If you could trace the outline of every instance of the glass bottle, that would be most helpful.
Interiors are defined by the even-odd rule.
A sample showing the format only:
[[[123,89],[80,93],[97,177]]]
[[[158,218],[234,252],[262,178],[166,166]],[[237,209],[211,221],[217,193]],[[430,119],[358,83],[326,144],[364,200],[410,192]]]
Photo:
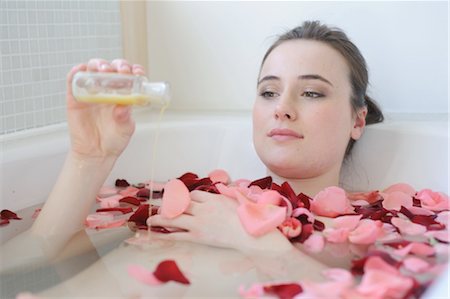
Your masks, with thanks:
[[[81,102],[100,103],[118,104],[123,105],[140,105],[155,104],[159,106],[168,106],[170,99],[169,83],[165,82],[150,82],[146,77],[138,75],[101,72],[77,72],[74,76],[72,82],[72,93],[76,100]]]

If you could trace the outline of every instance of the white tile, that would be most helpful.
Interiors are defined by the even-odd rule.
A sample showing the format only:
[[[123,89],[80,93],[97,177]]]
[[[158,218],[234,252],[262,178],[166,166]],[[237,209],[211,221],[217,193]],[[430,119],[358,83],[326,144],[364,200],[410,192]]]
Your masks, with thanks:
[[[19,46],[19,42],[17,40],[13,40],[8,44],[10,44],[10,48],[11,52],[9,53],[15,54],[19,53],[20,49]]]

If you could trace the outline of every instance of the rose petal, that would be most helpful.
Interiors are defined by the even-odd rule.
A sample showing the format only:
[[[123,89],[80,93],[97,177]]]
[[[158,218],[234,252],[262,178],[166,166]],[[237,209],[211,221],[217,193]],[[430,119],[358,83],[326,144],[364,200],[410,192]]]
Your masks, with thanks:
[[[235,194],[236,187],[228,186],[225,185],[221,183],[219,183],[215,185],[220,194],[224,195],[231,198],[236,199],[236,192]]]
[[[403,260],[403,264],[406,269],[412,272],[417,273],[421,273],[425,272],[430,268],[430,264],[425,261],[422,259],[415,257],[408,257]]]
[[[345,228],[349,230],[354,230],[358,225],[362,217],[362,215],[345,215],[347,216],[342,216],[334,218],[333,221],[333,228]]]
[[[447,231],[429,231],[424,234],[428,237],[432,237],[442,242],[449,243],[450,243],[450,239],[449,232]]]
[[[161,215],[166,218],[172,219],[180,215],[187,209],[189,205],[191,200],[189,195],[189,191],[182,181],[178,179],[172,179],[166,184],[162,200],[161,209]]]
[[[354,205],[358,205],[360,201],[363,201],[362,205],[370,204],[382,199],[378,191],[370,191],[368,192],[351,192],[347,193],[347,196],[350,201],[352,201],[353,206]]]
[[[165,183],[156,182],[149,180],[144,182],[145,186],[145,188],[149,190],[152,189],[153,189],[153,192],[160,192],[164,189]]]
[[[323,231],[325,237],[328,242],[335,243],[343,243],[347,241],[349,236],[350,230],[346,228],[337,228],[339,229],[332,228],[328,228]]]
[[[5,209],[0,212],[0,218],[3,219],[9,219],[7,220],[13,219],[20,220],[23,218],[18,217],[17,214],[9,210]]]
[[[299,284],[295,283],[290,283],[288,284],[276,284],[265,286],[264,287],[264,292],[267,294],[271,295],[275,295],[280,299],[289,299],[293,298],[298,294],[299,294],[303,291],[301,286]]]
[[[144,267],[139,265],[129,265],[127,269],[129,275],[139,281],[146,284],[154,286],[155,285],[159,285],[163,283],[163,282],[157,279],[153,273],[148,270]]]
[[[242,203],[238,206],[237,211],[239,217],[241,222],[248,233],[254,236],[260,236],[267,233],[271,231],[280,225],[285,220],[286,214],[286,207],[280,207],[268,204],[258,204],[250,202]]]
[[[131,186],[129,186],[124,189],[119,191],[119,195],[120,193],[123,197],[132,196],[132,197],[136,196],[137,192],[139,192],[141,189]]]
[[[398,191],[393,191],[389,193],[382,193],[383,199],[382,204],[385,209],[391,210],[395,210],[399,211],[403,205],[405,208],[409,208],[413,206],[413,200],[411,196],[405,193]]]
[[[266,204],[279,205],[282,200],[282,196],[277,192],[272,190],[266,190],[259,195],[258,198],[257,202],[261,204]]]
[[[311,203],[311,211],[316,214],[321,216],[334,217],[338,216],[342,214],[353,213],[353,207],[351,206],[349,201],[344,190],[338,187],[332,186],[325,189],[317,194],[313,199]]]
[[[244,286],[240,286],[239,289],[239,295],[245,299],[250,299],[259,298],[263,296],[264,294],[264,287],[262,284],[256,283],[255,283],[247,289],[246,290]]]
[[[115,186],[118,187],[127,187],[131,185],[124,179],[117,179],[115,183]]]
[[[133,205],[138,206],[141,204],[141,201],[134,197],[128,196],[126,197],[125,197],[119,200],[119,202],[124,203],[128,203]]]
[[[118,189],[116,187],[108,186],[102,186],[99,191],[98,193],[98,197],[108,197],[114,195],[118,193]]]
[[[397,217],[392,217],[391,222],[392,224],[399,229],[401,234],[412,235],[417,235],[424,234],[427,230],[425,226],[411,222],[411,221]]]
[[[272,183],[272,178],[271,176],[267,176],[267,177],[262,178],[251,182],[248,186],[248,187],[255,186],[253,185],[258,186],[262,189],[268,189],[271,187]]]
[[[40,297],[38,297],[32,294],[32,293],[27,292],[24,292],[17,294],[15,298],[18,299],[40,299]]]
[[[390,186],[384,190],[383,189],[383,193],[402,192],[412,197],[413,196],[416,194],[416,190],[410,185],[406,183],[398,183]]]
[[[416,242],[411,242],[411,243],[394,251],[394,254],[404,257],[410,253],[423,256],[431,256],[435,254],[435,249],[431,246],[427,244]]]
[[[117,207],[113,208],[105,208],[97,209],[96,212],[119,212],[123,214],[125,214],[133,212],[133,209],[130,207]]]
[[[32,219],[36,219],[39,215],[42,209],[41,208],[37,208],[37,210],[36,208],[32,216],[31,217]]]
[[[9,224],[11,222],[7,219],[0,219],[0,226],[3,225]]]
[[[399,275],[399,270],[392,266],[387,263],[384,259],[379,256],[372,256],[367,259],[367,260],[364,266],[364,272],[370,271],[373,270],[377,270],[392,274],[393,275]]]
[[[426,208],[435,211],[449,210],[450,209],[450,205],[448,196],[442,193],[432,191],[431,189],[424,189],[420,191],[419,191],[415,197],[415,198],[419,199],[423,208]]]
[[[279,227],[280,231],[288,238],[292,238],[296,237],[300,234],[302,229],[302,225],[300,221],[298,219],[294,218],[287,218]]]
[[[225,170],[219,169],[218,169],[211,171],[208,175],[208,176],[214,184],[218,182],[226,184],[230,182],[230,178],[228,174]]]
[[[164,261],[163,261],[159,264],[154,272],[155,277],[162,282],[173,281],[179,282],[183,284],[190,284],[189,280],[185,277],[178,267],[175,261],[171,260],[166,260]]]
[[[356,288],[357,291],[363,294],[374,296],[376,298],[394,298],[398,299],[402,298],[410,291],[414,284],[412,279],[396,274],[392,274],[388,272],[379,270],[372,269],[374,270],[367,271],[363,276],[361,282]]]
[[[294,209],[291,216],[296,218],[300,216],[301,215],[306,215],[309,222],[313,223],[315,219],[314,214],[309,211],[308,209],[300,207],[301,208],[298,208]]]
[[[146,222],[149,217],[149,204],[143,204],[138,207],[136,211],[132,214],[128,220],[130,222],[134,222],[137,227],[140,228],[147,228],[147,224]]]
[[[351,243],[358,244],[373,244],[382,233],[382,226],[383,226],[382,222],[378,220],[374,221],[369,219],[362,219],[356,229],[350,232],[348,238]]]
[[[436,221],[446,226],[447,228],[450,221],[450,211],[441,211],[437,216],[435,220]]]
[[[324,248],[325,244],[325,240],[324,238],[321,234],[317,233],[314,233],[308,237],[303,243],[304,247],[308,252],[312,253],[316,253],[321,252]]]
[[[120,205],[119,200],[123,198],[123,196],[119,194],[117,194],[112,196],[101,198],[99,199],[101,208],[112,208],[117,207]]]

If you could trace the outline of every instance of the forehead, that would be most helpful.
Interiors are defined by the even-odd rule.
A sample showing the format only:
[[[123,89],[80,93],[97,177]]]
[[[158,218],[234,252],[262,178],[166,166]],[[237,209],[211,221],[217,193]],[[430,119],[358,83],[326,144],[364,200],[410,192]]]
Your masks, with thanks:
[[[271,75],[279,76],[281,78],[286,77],[295,77],[306,74],[317,74],[322,76],[335,83],[342,83],[349,78],[349,69],[344,58],[339,52],[323,42],[310,40],[292,40],[284,42],[274,49],[268,56],[261,69],[260,77]]]

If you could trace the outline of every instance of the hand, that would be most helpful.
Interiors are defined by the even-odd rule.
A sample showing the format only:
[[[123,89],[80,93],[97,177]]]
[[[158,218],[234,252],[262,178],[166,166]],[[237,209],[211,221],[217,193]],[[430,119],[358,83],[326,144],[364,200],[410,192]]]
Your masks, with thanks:
[[[134,131],[135,127],[134,121],[131,117],[131,106],[85,103],[76,101],[72,94],[72,79],[76,72],[81,71],[130,73],[143,76],[144,72],[142,66],[138,65],[130,66],[128,62],[122,59],[117,59],[111,62],[101,59],[92,59],[86,64],[81,64],[72,68],[67,77],[67,115],[72,146],[71,151],[78,158],[101,158],[112,157],[116,158],[120,155],[127,145]]]
[[[173,219],[169,219],[165,218],[160,215],[155,215],[149,218],[148,224],[152,226],[160,226],[185,230],[185,232],[175,232],[167,234],[156,233],[158,238],[168,240],[180,240],[203,244],[212,246],[237,249],[245,253],[251,253],[259,251],[265,251],[266,253],[292,250],[293,247],[289,241],[283,236],[281,232],[277,229],[261,237],[253,237],[243,227],[237,213],[238,201],[220,194],[214,194],[202,191],[194,191],[189,194],[191,194],[191,202],[189,207],[185,213]]]

